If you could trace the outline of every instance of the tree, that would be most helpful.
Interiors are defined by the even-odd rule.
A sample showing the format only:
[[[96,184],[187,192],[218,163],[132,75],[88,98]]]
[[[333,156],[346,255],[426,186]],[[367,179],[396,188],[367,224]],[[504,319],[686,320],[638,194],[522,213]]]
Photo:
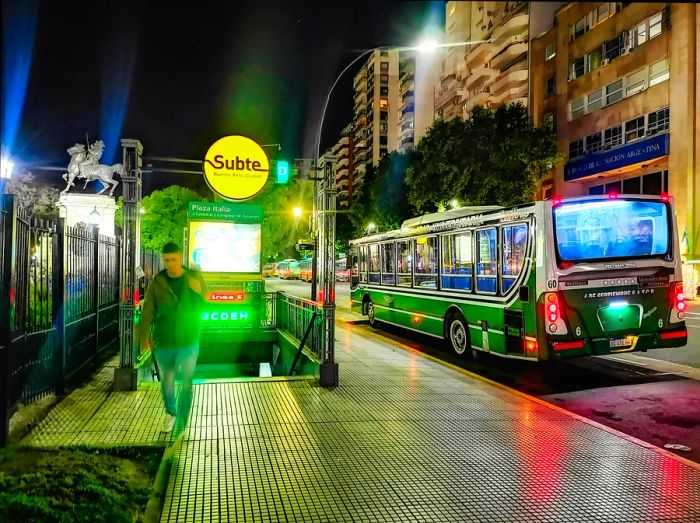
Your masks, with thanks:
[[[159,252],[167,242],[174,242],[182,246],[184,228],[187,223],[187,213],[190,201],[199,201],[204,200],[199,194],[189,188],[173,185],[161,190],[156,190],[142,199],[141,204],[144,212],[141,216],[141,242],[143,246]],[[118,207],[115,219],[118,226],[122,227],[122,197],[118,201]]]
[[[346,241],[363,234],[369,222],[375,223],[379,230],[389,230],[398,228],[402,222],[410,216],[411,211],[408,199],[408,187],[405,182],[407,169],[413,160],[413,152],[400,153],[395,151],[383,157],[376,166],[368,165],[364,177],[364,182],[353,199],[349,214],[350,228],[342,219],[340,231],[344,233],[350,232],[350,237],[341,239]]]
[[[59,214],[57,205],[60,195],[60,191],[56,188],[44,185],[39,185],[36,181],[35,176],[30,172],[17,175],[10,179],[8,186],[9,192],[15,195],[18,202],[18,206],[22,208],[27,212],[29,216],[39,218],[58,218]]]
[[[448,121],[436,121],[416,147],[414,160],[408,169],[406,181],[409,189],[409,201],[417,212],[432,212],[454,199],[465,205],[487,205],[492,204],[510,206],[532,200],[540,181],[553,165],[561,161],[562,155],[556,150],[556,140],[551,124],[546,124],[538,128],[533,125],[523,104],[503,104],[495,110],[477,106],[468,120],[458,118]]]

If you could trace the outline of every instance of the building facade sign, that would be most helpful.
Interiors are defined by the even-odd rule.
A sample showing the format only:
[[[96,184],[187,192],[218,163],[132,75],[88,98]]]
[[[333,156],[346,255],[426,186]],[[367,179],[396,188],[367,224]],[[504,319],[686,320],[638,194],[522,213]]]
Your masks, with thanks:
[[[569,162],[565,165],[564,176],[564,181],[572,181],[602,172],[617,169],[642,162],[654,160],[669,154],[669,134],[660,134],[647,139],[638,141],[615,149],[587,155]]]

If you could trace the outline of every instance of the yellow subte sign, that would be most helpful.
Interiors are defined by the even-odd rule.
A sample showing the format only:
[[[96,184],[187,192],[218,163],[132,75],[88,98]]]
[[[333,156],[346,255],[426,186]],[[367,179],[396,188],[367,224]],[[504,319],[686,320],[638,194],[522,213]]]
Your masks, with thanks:
[[[227,200],[238,201],[249,199],[259,193],[265,185],[269,176],[269,161],[261,146],[254,141],[246,137],[238,135],[232,135],[221,138],[211,145],[205,156],[204,163],[204,178],[212,190]]]

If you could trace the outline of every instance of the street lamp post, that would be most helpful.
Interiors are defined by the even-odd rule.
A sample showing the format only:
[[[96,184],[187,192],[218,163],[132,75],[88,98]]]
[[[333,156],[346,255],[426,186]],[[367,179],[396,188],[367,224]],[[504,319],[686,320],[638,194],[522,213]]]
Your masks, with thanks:
[[[363,58],[376,51],[386,50],[405,51],[430,51],[440,47],[450,47],[458,45],[468,45],[482,43],[490,40],[475,41],[440,44],[433,42],[427,42],[417,47],[401,47],[379,46],[364,51],[352,60],[336,77],[326,95],[316,136],[312,171],[322,174],[314,176],[313,225],[313,238],[314,248],[312,264],[312,280],[311,299],[315,301],[319,300],[317,289],[319,250],[322,270],[320,277],[324,315],[324,348],[322,357],[320,382],[322,386],[335,386],[338,382],[338,365],[334,362],[335,262],[335,223],[336,201],[335,174],[335,158],[328,155],[324,156],[323,166],[319,165],[321,136],[326,112],[333,91],[345,73]],[[320,199],[316,181],[321,181]]]

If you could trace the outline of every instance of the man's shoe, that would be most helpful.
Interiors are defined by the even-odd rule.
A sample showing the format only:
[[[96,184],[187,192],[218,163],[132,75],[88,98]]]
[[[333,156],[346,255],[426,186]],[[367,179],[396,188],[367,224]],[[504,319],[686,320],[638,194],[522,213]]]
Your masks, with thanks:
[[[167,413],[163,426],[161,430],[161,432],[168,433],[172,432],[173,429],[176,421],[176,417],[172,415],[168,414]]]

